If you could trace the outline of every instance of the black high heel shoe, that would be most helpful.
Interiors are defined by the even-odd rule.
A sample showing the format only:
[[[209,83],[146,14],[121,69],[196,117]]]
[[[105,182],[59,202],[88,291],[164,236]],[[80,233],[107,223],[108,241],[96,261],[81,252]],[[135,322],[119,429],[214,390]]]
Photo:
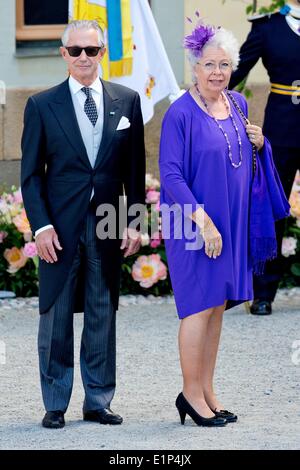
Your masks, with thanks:
[[[175,403],[179,413],[182,425],[184,425],[185,421],[186,414],[188,414],[198,426],[224,426],[227,424],[227,420],[223,417],[219,416],[214,416],[210,418],[206,418],[199,415],[193,407],[189,403],[185,398],[182,392],[178,396]]]
[[[214,410],[212,410],[215,414],[217,417],[221,417],[225,419],[228,423],[232,422],[236,422],[238,420],[238,416],[231,412],[227,410],[221,410],[217,411],[216,409]]]

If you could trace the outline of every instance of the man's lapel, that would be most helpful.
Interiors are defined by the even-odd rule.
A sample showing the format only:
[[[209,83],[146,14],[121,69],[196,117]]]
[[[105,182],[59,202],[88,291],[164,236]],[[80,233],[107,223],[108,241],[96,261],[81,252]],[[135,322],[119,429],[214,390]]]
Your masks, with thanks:
[[[117,128],[119,122],[121,117],[121,109],[122,99],[119,99],[115,94],[112,88],[108,82],[101,80],[103,87],[104,111],[104,118],[102,139],[95,163],[95,168],[104,162],[108,154],[108,149],[111,143]]]
[[[58,86],[56,95],[54,100],[49,104],[63,130],[69,142],[86,166],[91,167],[90,163],[82,137],[76,116],[69,88],[68,79]]]

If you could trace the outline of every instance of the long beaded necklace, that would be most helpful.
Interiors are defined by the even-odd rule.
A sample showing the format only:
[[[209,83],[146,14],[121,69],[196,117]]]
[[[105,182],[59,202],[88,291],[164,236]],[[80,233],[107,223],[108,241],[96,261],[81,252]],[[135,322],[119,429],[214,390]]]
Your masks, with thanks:
[[[245,128],[250,123],[234,97],[231,92],[232,91],[227,90],[227,95],[231,100],[236,109],[241,117],[242,121],[244,122]],[[255,174],[257,167],[257,149],[255,145],[250,141],[252,148],[252,164],[253,178]]]
[[[205,107],[208,113],[214,120],[220,130],[224,136],[228,147],[228,154],[230,161],[231,165],[235,168],[239,168],[241,166],[243,158],[242,153],[242,142],[237,125],[235,121],[229,106],[228,105],[223,93],[221,95],[227,111],[231,120],[237,135],[239,148],[239,162],[237,163],[234,162],[232,153],[231,146],[228,135],[221,125],[219,120],[216,119],[210,111],[205,99],[201,94],[197,86],[195,86],[196,93]]]

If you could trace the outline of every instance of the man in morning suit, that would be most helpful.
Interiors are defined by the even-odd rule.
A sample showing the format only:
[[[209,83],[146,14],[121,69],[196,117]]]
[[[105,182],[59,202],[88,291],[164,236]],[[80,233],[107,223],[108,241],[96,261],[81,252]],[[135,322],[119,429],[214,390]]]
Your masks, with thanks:
[[[258,15],[251,18],[252,28],[240,51],[240,63],[238,69],[233,73],[229,87],[233,88],[245,78],[256,63],[261,58],[270,78],[271,88],[265,113],[263,132],[270,141],[272,145],[274,161],[276,166],[287,197],[289,197],[296,172],[300,167],[300,134],[299,130],[300,116],[300,0],[291,0],[276,14]],[[261,276],[254,276],[254,301],[250,309],[252,314],[261,315],[267,315],[272,313],[272,303],[275,297],[282,274],[282,262],[281,247],[284,231],[285,219],[276,223],[276,228],[278,251],[278,257],[266,264],[265,273]]]
[[[81,340],[80,365],[85,395],[83,406],[83,420],[109,424],[121,424],[122,418],[111,410],[110,406],[115,390],[115,364],[116,360],[115,325],[118,302],[121,259],[137,252],[140,246],[139,232],[121,223],[121,235],[99,240],[96,234],[97,219],[95,210],[102,204],[110,204],[116,211],[118,221],[119,199],[125,192],[128,209],[133,204],[144,204],[145,186],[145,161],[144,134],[139,95],[131,89],[99,79],[99,64],[105,53],[102,31],[95,21],[75,21],[67,26],[62,38],[61,53],[68,66],[70,77],[57,86],[29,98],[25,110],[22,143],[22,157],[21,180],[24,204],[35,238],[39,256],[40,319],[38,338],[39,363],[42,394],[46,413],[42,421],[43,427],[58,428],[65,426],[64,416],[72,393],[74,361],[73,356],[73,312],[84,311],[84,323]]]

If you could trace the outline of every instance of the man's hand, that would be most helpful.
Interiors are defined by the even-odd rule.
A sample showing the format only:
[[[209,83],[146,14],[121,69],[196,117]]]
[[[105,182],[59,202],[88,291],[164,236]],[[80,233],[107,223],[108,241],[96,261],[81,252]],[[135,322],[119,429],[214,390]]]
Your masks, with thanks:
[[[141,236],[139,232],[134,229],[130,228],[125,228],[123,234],[123,238],[122,243],[120,249],[123,250],[125,249],[124,256],[125,257],[131,256],[139,251],[141,244]]]
[[[39,257],[48,263],[54,263],[58,261],[55,249],[62,250],[62,248],[59,242],[57,234],[53,228],[50,228],[43,231],[36,236],[35,241]]]

